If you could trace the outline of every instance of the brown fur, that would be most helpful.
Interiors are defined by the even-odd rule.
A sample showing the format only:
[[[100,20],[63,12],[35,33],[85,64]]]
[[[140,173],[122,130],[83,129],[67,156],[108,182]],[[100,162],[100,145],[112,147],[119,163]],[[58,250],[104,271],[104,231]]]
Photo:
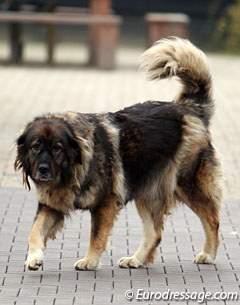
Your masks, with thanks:
[[[91,227],[90,244],[88,248],[87,252],[84,258],[79,260],[75,263],[75,267],[77,270],[88,269],[95,269],[98,267],[99,263],[102,253],[106,250],[107,246],[107,242],[110,234],[111,234],[114,223],[117,216],[119,212],[119,210],[116,204],[116,199],[112,198],[103,206],[92,211],[91,212]],[[86,266],[86,260],[88,263]]]

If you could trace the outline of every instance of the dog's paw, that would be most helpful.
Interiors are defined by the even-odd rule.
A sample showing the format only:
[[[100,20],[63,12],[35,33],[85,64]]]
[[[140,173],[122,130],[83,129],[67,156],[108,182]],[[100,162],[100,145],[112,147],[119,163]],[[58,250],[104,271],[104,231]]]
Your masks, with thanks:
[[[75,266],[74,264],[76,270],[97,270],[99,265],[99,261],[97,260],[91,260],[87,258],[85,258],[78,260],[75,264]]]
[[[195,257],[194,262],[194,263],[199,264],[212,264],[214,263],[214,259],[210,254],[203,251],[201,252]]]
[[[36,250],[38,251],[30,252],[29,253],[27,259],[25,263],[26,267],[30,270],[38,270],[43,263],[43,256],[44,258],[43,251],[41,250]]]
[[[134,256],[130,257],[123,257],[119,260],[117,264],[118,264],[119,267],[124,268],[140,268],[144,266],[144,265],[145,264],[140,261]]]

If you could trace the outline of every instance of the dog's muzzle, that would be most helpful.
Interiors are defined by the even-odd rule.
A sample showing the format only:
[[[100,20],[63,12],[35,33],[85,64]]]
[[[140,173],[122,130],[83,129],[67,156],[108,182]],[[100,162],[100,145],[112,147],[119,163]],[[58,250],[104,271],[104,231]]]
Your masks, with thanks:
[[[34,178],[39,181],[49,181],[53,179],[50,167],[48,163],[40,163],[37,168],[37,170],[36,174]]]

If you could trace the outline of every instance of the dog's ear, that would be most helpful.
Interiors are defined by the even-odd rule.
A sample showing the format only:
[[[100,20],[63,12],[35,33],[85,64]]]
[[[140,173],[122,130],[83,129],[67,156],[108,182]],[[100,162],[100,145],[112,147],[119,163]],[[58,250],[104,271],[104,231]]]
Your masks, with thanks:
[[[29,169],[27,168],[26,161],[27,150],[26,143],[26,139],[27,135],[25,132],[21,135],[20,135],[16,142],[17,148],[17,155],[14,163],[14,167],[15,171],[22,170],[23,178],[23,183],[28,190],[32,190],[31,189],[28,177],[29,177],[29,173],[28,175]]]
[[[78,140],[78,137],[74,135],[69,135],[69,143],[72,149],[73,149],[74,155],[74,161],[82,165],[82,157],[81,148],[80,144]]]
[[[16,142],[17,150],[17,155],[14,164],[14,168],[16,171],[22,169],[23,167],[23,161],[26,151],[26,134],[24,133],[21,135],[20,135]]]
[[[80,164],[84,164],[84,160],[90,159],[92,155],[93,151],[93,145],[86,139],[77,134],[72,133],[70,139],[70,144],[74,151],[74,156],[75,154],[74,160]]]

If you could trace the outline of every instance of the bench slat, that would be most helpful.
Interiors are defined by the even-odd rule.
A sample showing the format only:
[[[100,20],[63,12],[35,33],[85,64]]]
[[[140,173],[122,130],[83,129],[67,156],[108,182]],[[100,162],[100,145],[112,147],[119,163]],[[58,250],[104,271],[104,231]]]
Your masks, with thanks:
[[[108,15],[110,16],[102,15],[97,15],[81,14],[73,13],[75,14],[61,13],[42,13],[10,12],[0,12],[0,22],[10,22],[25,23],[48,24],[93,24],[118,24],[122,21],[120,17],[116,16]]]

